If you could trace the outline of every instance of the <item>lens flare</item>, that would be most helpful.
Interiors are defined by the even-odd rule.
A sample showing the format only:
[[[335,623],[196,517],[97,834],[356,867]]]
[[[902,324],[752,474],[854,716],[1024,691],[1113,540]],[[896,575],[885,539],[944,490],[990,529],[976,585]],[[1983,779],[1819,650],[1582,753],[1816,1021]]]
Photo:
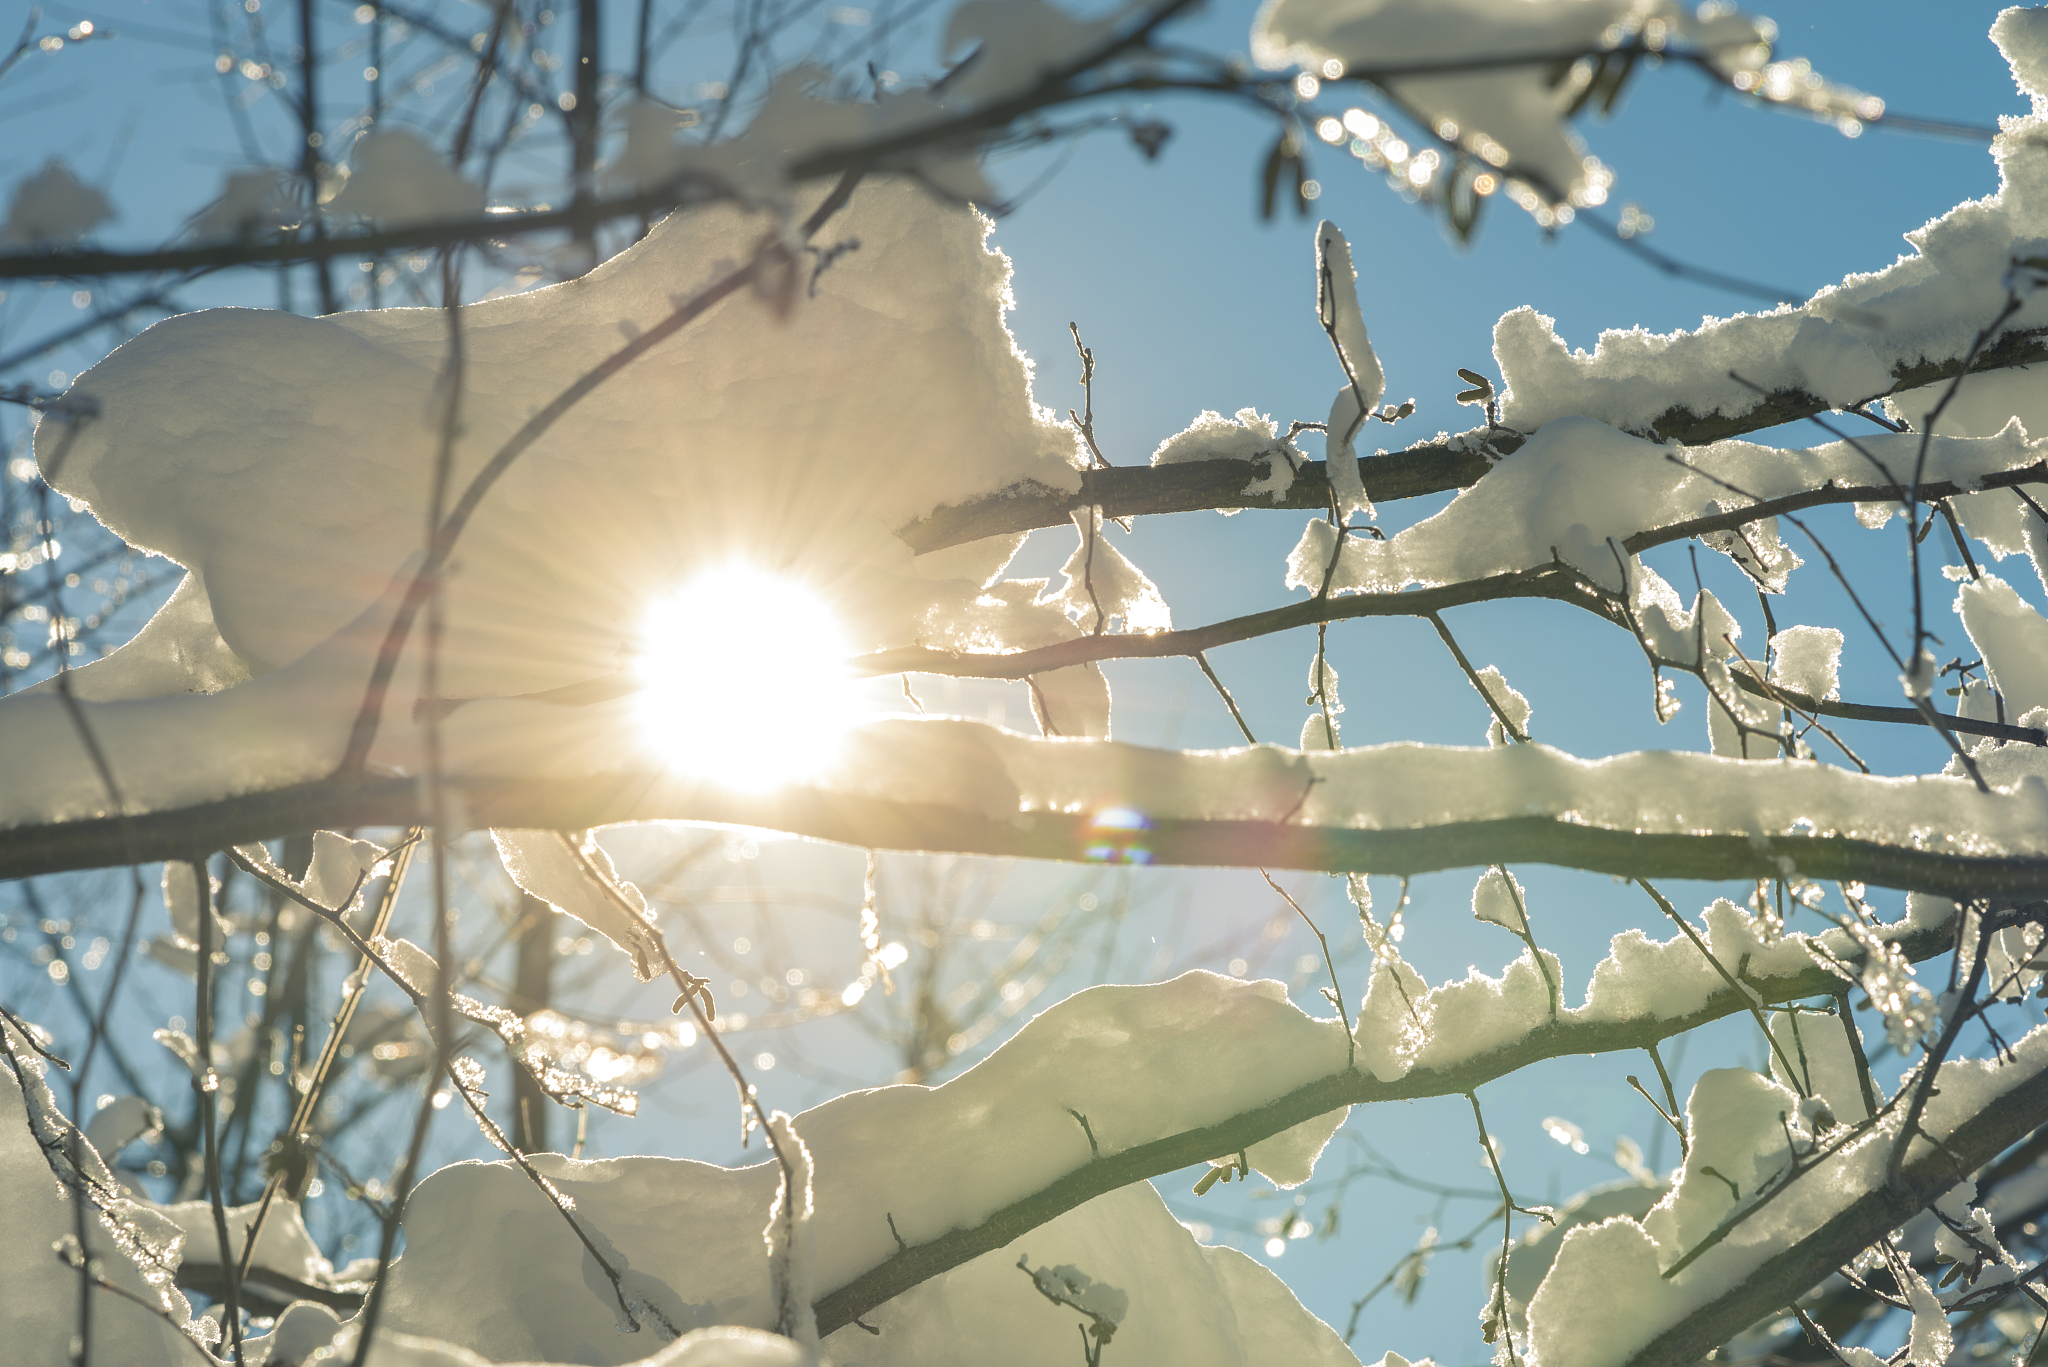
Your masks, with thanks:
[[[1089,838],[1083,856],[1093,862],[1125,864],[1150,864],[1153,856],[1145,837],[1152,824],[1143,812],[1127,807],[1114,807],[1098,811],[1090,821]]]
[[[805,584],[742,563],[709,570],[651,606],[644,620],[638,666],[640,720],[651,747],[673,769],[732,787],[756,790],[809,777],[834,757],[857,718],[853,682],[844,663],[850,652],[842,626],[827,600]]]

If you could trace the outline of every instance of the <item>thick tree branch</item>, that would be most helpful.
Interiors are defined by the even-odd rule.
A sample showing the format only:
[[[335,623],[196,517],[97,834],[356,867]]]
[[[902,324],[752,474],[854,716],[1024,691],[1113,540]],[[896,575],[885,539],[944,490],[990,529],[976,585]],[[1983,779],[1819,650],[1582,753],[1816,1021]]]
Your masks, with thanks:
[[[1956,1185],[1960,1175],[1980,1167],[2048,1121],[2048,1086],[2011,1088],[1943,1136],[1939,1146],[1925,1145],[1892,1183],[1868,1191],[1847,1208],[1747,1273],[1728,1292],[1679,1320],[1629,1359],[1629,1367],[1689,1367],[1750,1325],[1778,1311]]]
[[[897,530],[897,536],[919,554],[987,537],[1065,524],[1074,509],[1100,505],[1106,517],[1233,508],[1321,509],[1329,503],[1326,463],[1303,460],[1289,488],[1278,494],[1245,492],[1270,475],[1270,456],[1247,459],[1080,471],[1081,487],[1071,494],[1028,481],[963,504],[945,506]],[[1493,463],[1480,444],[1505,457],[1521,447],[1527,435],[1503,430],[1487,434],[1482,428],[1460,443],[1421,443],[1401,451],[1358,458],[1366,494],[1377,504],[1473,485]],[[1773,392],[1739,413],[1699,415],[1676,405],[1652,422],[1646,437],[1695,445],[1748,434],[1832,410],[1829,403],[1800,389]],[[2048,330],[2010,332],[1975,358],[1971,373],[2048,361]],[[1953,378],[1962,367],[1959,356],[1895,366],[1893,393]],[[1807,503],[1788,503],[1783,511],[1850,499],[1821,497]],[[1704,525],[1675,534],[1682,538],[1714,527]],[[1927,484],[1923,498],[1940,498]],[[1749,519],[1773,514],[1768,507]]]
[[[1224,1154],[1237,1152],[1290,1127],[1350,1105],[1462,1094],[1536,1062],[1562,1056],[1638,1049],[1754,1006],[1752,997],[1725,988],[1713,994],[1700,1009],[1685,1015],[1616,1022],[1564,1019],[1541,1026],[1504,1047],[1444,1069],[1418,1068],[1390,1083],[1358,1070],[1336,1073],[1219,1123],[1099,1157],[977,1224],[904,1249],[814,1303],[821,1334],[827,1334],[925,1280],[1003,1245],[1099,1195]],[[1769,1004],[1832,992],[1842,980],[1816,966],[1797,974],[1774,978],[1749,977],[1745,984]],[[1918,961],[1952,948],[1953,930],[1946,923],[1909,932],[1900,943],[1903,952]],[[1830,1263],[1817,1263],[1810,1254],[1799,1266],[1816,1279],[1864,1245],[1857,1244]],[[1751,1315],[1757,1318],[1784,1302],[1788,1282],[1781,1276],[1759,1282],[1779,1298]],[[1982,1161],[2025,1132],[2025,1126],[1976,1161]],[[2048,1090],[2034,1101],[2036,1108],[2048,1109]],[[1954,1184],[1953,1170],[1936,1192]]]
[[[1745,832],[1655,832],[1590,825],[1570,814],[1504,817],[1392,829],[1363,829],[1272,820],[1157,817],[1142,834],[1142,849],[1111,858],[1174,866],[1272,868],[1399,875],[1492,864],[1542,863],[1628,877],[1750,880],[1781,877],[1788,865],[1809,879],[1854,881],[1962,898],[2048,894],[2048,855],[1970,855],[1832,834],[1755,836]],[[459,809],[474,827],[576,830],[632,821],[683,820],[750,826],[865,848],[968,853],[1086,863],[1103,861],[1104,839],[1090,811],[993,813],[961,806],[799,787],[749,795],[643,770],[590,779],[450,779]],[[425,820],[420,788],[414,779],[336,775],[323,780],[127,817],[77,820],[0,830],[0,879],[174,858],[197,846],[226,847],[315,828],[404,827]],[[1170,753],[1120,747],[1136,765]]]

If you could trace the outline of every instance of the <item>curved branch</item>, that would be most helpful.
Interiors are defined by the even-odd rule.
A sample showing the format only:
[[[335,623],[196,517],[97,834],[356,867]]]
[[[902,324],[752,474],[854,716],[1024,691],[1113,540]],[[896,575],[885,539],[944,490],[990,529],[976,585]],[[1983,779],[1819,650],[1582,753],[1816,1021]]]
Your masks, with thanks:
[[[1219,1123],[1098,1157],[971,1227],[953,1230],[930,1242],[907,1247],[815,1302],[820,1334],[828,1334],[923,1281],[997,1248],[1099,1195],[1227,1153],[1234,1153],[1304,1121],[1353,1105],[1461,1094],[1549,1057],[1641,1049],[1714,1020],[1751,1009],[1755,1000],[1732,989],[1721,989],[1691,1014],[1616,1022],[1567,1019],[1547,1023],[1500,1048],[1446,1068],[1417,1068],[1391,1083],[1357,1070],[1335,1073]],[[1841,979],[1816,966],[1797,974],[1774,978],[1750,977],[1744,984],[1768,1004],[1834,991]],[[1946,951],[1953,943],[1953,928],[1945,923],[1908,932],[1900,942],[1902,951],[1917,961]],[[1776,1277],[1762,1283],[1784,1299],[1788,1282]],[[2042,1089],[2035,1108],[2048,1110],[2048,1089]],[[1857,1250],[1853,1247],[1835,1261],[1844,1262]],[[1955,1183],[1952,1170],[1940,1190]]]
[[[1831,480],[1818,488],[1762,501],[1717,514],[1687,520],[1632,535],[1621,543],[1631,553],[1717,531],[1731,530],[1772,517],[1814,507],[1867,502],[1905,502],[1912,489],[1898,484],[1840,485]],[[1920,502],[1932,503],[1962,494],[2048,482],[2048,461],[2038,461],[2030,465],[1988,475],[1972,487],[1949,481],[1924,481],[1917,486]]]
[[[957,677],[1017,679],[1071,665],[1109,659],[1187,656],[1225,645],[1302,627],[1358,618],[1386,616],[1427,617],[1446,608],[1505,598],[1549,598],[1598,610],[1595,592],[1582,586],[1577,574],[1564,566],[1547,566],[1427,589],[1306,599],[1282,607],[1185,630],[1081,637],[1034,649],[1003,653],[962,652],[908,646],[858,657],[849,663],[864,675],[920,673]]]

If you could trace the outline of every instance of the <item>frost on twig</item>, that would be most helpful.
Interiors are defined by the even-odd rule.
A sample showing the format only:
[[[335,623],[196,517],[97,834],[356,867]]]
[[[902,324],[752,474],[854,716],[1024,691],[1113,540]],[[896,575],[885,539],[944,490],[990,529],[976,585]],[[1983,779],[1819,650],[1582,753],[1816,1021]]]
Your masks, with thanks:
[[[778,1111],[768,1118],[784,1168],[763,1236],[768,1250],[771,1302],[778,1332],[805,1346],[816,1346],[820,1334],[812,1306],[817,1290],[815,1283],[816,1243],[812,1222],[814,1212],[811,1155],[788,1114]]]
[[[609,857],[590,832],[576,839],[557,831],[494,830],[492,835],[508,876],[522,889],[600,933],[631,959],[635,977],[645,983],[662,971],[662,957],[651,911],[636,886],[618,878]]]
[[[5,1241],[0,1241],[0,1270],[14,1299],[8,1320],[6,1354],[25,1362],[64,1361],[78,1323],[77,1296],[88,1293],[81,1272],[129,1303],[124,1305],[111,1298],[94,1305],[95,1351],[103,1361],[174,1362],[192,1347],[186,1336],[203,1342],[212,1322],[193,1319],[188,1300],[173,1282],[185,1242],[184,1231],[147,1203],[133,1199],[59,1106],[47,1082],[47,1062],[31,1028],[22,1029],[11,1014],[0,1015],[0,1197],[8,1213]]]

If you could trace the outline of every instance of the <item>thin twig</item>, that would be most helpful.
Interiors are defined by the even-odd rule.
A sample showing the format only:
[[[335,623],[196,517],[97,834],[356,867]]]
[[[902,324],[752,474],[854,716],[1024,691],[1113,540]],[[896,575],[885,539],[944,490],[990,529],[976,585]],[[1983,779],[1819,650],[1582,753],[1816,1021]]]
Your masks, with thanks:
[[[1260,872],[1269,886],[1292,908],[1318,939],[1331,981],[1330,998],[1338,1013],[1338,1024],[1345,1030],[1347,1046],[1347,1067],[1355,1067],[1355,1054],[1356,1042],[1348,1012],[1344,1004],[1340,981],[1336,972],[1327,939],[1301,906],[1272,876],[1268,871],[1262,868]]]
[[[1633,879],[1679,928],[1731,990],[1739,994],[1748,1005],[1748,1009],[1788,1079],[1803,1097],[1809,1094],[1792,1064],[1767,1024],[1761,1010],[1743,983],[1715,957],[1699,934],[1665,897],[1643,878]]]
[[[1221,698],[1248,744],[1257,745],[1256,740],[1234,698],[1210,665],[1206,657],[1206,652],[1198,650],[1192,653],[1192,657]]]

